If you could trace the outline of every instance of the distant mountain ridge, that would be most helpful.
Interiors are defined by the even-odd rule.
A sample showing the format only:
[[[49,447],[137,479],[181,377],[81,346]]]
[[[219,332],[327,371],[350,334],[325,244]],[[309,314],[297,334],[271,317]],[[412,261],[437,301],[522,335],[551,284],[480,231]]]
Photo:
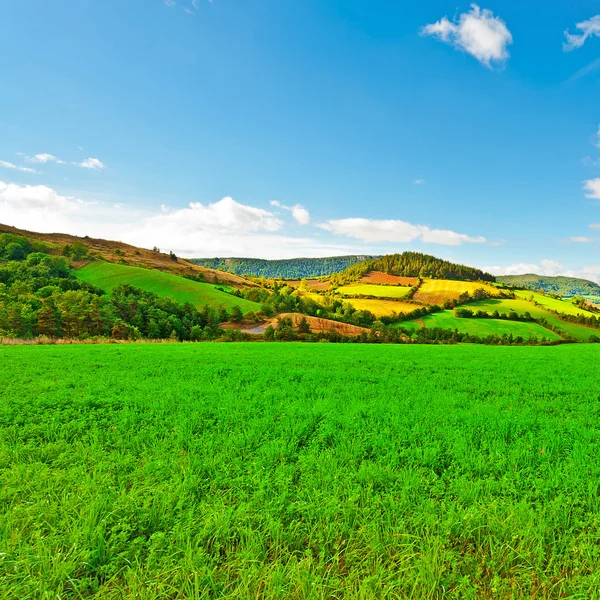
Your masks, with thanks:
[[[340,272],[355,264],[378,257],[371,255],[349,255],[319,258],[301,258],[272,260],[249,258],[233,258],[188,259],[193,263],[206,268],[228,272],[243,276],[250,276],[281,279],[298,279],[327,276]]]
[[[548,293],[556,294],[564,297],[581,296],[600,296],[600,285],[594,282],[584,279],[561,276],[541,276],[534,274],[524,274],[520,275],[516,275],[496,276],[497,281],[508,285],[536,291],[541,289]]]

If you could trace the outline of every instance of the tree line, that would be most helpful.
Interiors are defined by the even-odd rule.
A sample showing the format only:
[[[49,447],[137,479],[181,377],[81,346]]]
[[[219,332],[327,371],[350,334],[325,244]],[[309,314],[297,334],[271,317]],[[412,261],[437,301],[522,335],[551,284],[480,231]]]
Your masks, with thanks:
[[[495,282],[495,277],[478,269],[464,265],[457,264],[428,255],[417,252],[405,252],[401,254],[394,254],[367,260],[349,267],[344,271],[332,276],[331,281],[336,285],[343,285],[359,279],[371,271],[379,271],[388,274],[406,277],[412,277]]]
[[[249,258],[224,258],[190,259],[190,262],[212,269],[229,272],[242,276],[262,277],[268,279],[299,279],[326,276],[345,270],[351,265],[374,257],[367,255],[343,256],[319,258],[305,258],[274,260],[269,260]]]

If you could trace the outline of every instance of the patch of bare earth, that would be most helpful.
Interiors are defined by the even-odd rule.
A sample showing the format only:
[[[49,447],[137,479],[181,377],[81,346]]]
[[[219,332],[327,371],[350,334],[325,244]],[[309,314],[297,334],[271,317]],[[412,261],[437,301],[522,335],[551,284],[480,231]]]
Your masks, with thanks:
[[[321,318],[295,313],[284,313],[273,319],[271,323],[275,328],[279,319],[287,318],[291,319],[294,327],[297,328],[302,318],[306,318],[313,333],[329,332],[332,328],[339,334],[347,336],[355,336],[359,335],[363,332],[369,332],[369,329],[349,324]]]
[[[397,275],[391,275],[383,272],[375,271],[370,271],[360,279],[361,283],[375,284],[380,285],[393,285],[412,286],[417,284],[417,278],[396,276]]]

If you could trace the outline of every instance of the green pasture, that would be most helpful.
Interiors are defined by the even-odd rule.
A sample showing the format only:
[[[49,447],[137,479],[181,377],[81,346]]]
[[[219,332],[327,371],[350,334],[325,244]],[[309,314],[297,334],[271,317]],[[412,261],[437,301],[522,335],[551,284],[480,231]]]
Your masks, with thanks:
[[[579,341],[587,341],[591,335],[599,335],[599,331],[580,325],[569,323],[561,320],[555,315],[531,303],[524,299],[489,299],[472,303],[465,307],[475,311],[480,310],[491,313],[497,310],[502,314],[509,314],[511,310],[519,314],[523,314],[528,311],[532,317],[537,319],[542,318],[546,319],[548,323],[551,327],[555,327],[563,331]],[[570,306],[567,302],[555,301],[565,305],[566,307]]]
[[[396,325],[408,329],[416,329],[423,326],[431,328],[456,329],[460,332],[483,337],[494,334],[499,336],[511,334],[515,337],[520,336],[526,339],[533,337],[555,340],[562,339],[559,335],[535,323],[527,323],[494,319],[457,318],[451,310],[445,310],[414,321],[401,322]]]
[[[574,305],[569,300],[560,300],[543,295],[535,292],[515,290],[515,295],[526,300],[533,296],[537,303],[550,310],[571,315],[578,315],[593,316],[594,313],[580,308]]]
[[[238,305],[243,312],[257,311],[261,308],[259,304],[240,298],[235,297],[221,290],[231,291],[233,289],[223,285],[217,285],[194,281],[172,274],[149,269],[96,261],[76,270],[75,274],[79,279],[103,289],[107,292],[111,292],[117,285],[126,284],[145,290],[181,303],[189,302],[198,308],[206,305],[223,306],[228,309]]]
[[[0,596],[4,599],[211,599],[596,598],[600,596],[600,453],[600,346],[518,347],[316,344],[203,344],[0,347]]]

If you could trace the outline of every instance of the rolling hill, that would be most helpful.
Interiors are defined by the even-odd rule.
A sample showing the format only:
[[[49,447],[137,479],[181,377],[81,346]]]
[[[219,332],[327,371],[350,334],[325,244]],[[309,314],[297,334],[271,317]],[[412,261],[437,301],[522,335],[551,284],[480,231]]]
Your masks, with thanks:
[[[75,274],[78,279],[102,289],[107,292],[111,292],[118,285],[127,284],[138,288],[181,303],[188,302],[198,308],[205,305],[222,306],[228,309],[239,306],[243,313],[260,311],[260,304],[236,297],[229,293],[234,288],[208,283],[193,281],[171,273],[131,266],[95,261],[75,270]]]
[[[237,275],[200,266],[181,258],[175,257],[167,253],[135,247],[118,241],[91,238],[87,236],[81,237],[60,233],[47,234],[27,231],[0,224],[0,233],[7,233],[21,236],[48,244],[51,253],[61,254],[66,246],[80,244],[85,247],[92,258],[100,258],[112,263],[124,263],[129,265],[162,271],[179,275],[201,277],[207,282],[224,284],[234,287],[246,287],[256,285]]]

